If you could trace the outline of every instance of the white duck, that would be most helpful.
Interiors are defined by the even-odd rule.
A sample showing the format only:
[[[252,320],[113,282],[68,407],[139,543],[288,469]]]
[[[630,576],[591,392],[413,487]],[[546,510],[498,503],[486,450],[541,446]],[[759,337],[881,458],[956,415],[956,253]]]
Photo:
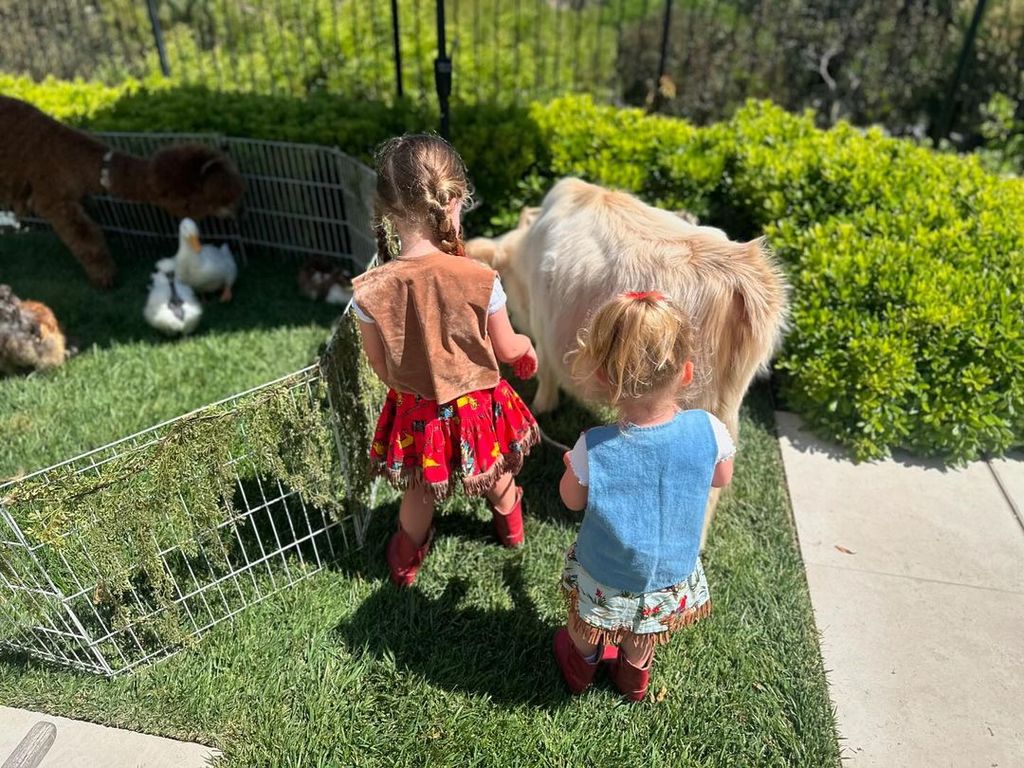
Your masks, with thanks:
[[[218,247],[201,244],[197,225],[191,218],[182,219],[179,229],[179,248],[175,258],[175,273],[179,282],[186,284],[200,293],[209,293],[221,290],[221,301],[229,301],[232,297],[232,290],[238,271],[233,255],[226,243]]]
[[[203,310],[195,294],[191,288],[177,280],[173,272],[169,273],[159,269],[152,276],[152,283],[144,310],[144,317],[151,326],[168,335],[188,334],[198,326]]]

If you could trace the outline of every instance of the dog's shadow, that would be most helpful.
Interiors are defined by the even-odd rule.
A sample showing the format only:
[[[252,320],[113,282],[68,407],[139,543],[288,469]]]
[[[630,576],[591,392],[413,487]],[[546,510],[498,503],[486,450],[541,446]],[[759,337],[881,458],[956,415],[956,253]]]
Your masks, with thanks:
[[[428,597],[416,586],[402,590],[387,582],[364,602],[350,618],[335,628],[335,634],[356,655],[368,655],[375,659],[393,658],[397,666],[448,690],[484,695],[499,703],[551,707],[567,700],[550,648],[554,628],[540,620],[536,606],[526,591],[519,565],[508,564],[502,578],[511,596],[512,608],[489,610],[461,605],[470,585],[463,579],[452,579],[438,597]]]

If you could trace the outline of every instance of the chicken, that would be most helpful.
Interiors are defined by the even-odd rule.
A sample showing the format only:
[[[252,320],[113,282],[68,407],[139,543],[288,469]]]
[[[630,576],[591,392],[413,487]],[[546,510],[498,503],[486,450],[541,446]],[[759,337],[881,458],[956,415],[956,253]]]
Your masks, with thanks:
[[[310,257],[300,269],[298,276],[298,284],[300,293],[311,300],[344,306],[348,304],[352,297],[351,275],[345,270],[332,261],[323,257]]]

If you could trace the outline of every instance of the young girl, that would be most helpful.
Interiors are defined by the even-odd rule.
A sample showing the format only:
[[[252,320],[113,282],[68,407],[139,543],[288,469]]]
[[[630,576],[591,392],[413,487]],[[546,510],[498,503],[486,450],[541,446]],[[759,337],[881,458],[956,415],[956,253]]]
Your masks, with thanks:
[[[523,543],[522,492],[513,481],[531,447],[539,441],[539,429],[530,411],[499,373],[498,362],[515,363],[517,374],[532,375],[537,359],[529,337],[514,333],[507,317],[503,287],[494,271],[462,256],[461,211],[469,196],[463,160],[448,143],[434,136],[411,135],[389,140],[378,149],[375,224],[379,254],[384,263],[355,280],[353,309],[359,317],[364,349],[374,371],[390,388],[370,450],[372,470],[404,491],[397,529],[387,546],[387,560],[393,582],[411,586],[431,543],[434,502],[452,493],[458,480],[469,495],[486,495],[491,507],[497,536],[507,548]]]
[[[564,459],[566,467],[560,486],[562,500],[571,510],[586,510],[577,538],[567,554],[561,586],[569,604],[567,627],[556,632],[553,650],[565,681],[575,694],[589,686],[601,661],[609,661],[612,680],[628,700],[640,701],[646,693],[655,645],[667,641],[671,632],[708,615],[712,604],[699,556],[702,526],[710,488],[726,486],[731,479],[734,448],[724,424],[704,410],[680,410],[677,404],[681,390],[693,382],[693,335],[686,316],[673,302],[656,292],[622,294],[601,307],[581,334],[573,368],[575,375],[594,376],[619,412],[619,423],[587,430]]]

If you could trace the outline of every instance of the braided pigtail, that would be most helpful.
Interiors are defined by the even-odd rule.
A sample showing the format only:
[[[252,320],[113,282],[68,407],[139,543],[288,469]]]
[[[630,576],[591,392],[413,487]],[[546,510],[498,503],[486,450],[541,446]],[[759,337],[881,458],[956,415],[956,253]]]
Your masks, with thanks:
[[[374,224],[378,250],[382,261],[397,257],[401,249],[399,225],[410,229],[417,228],[445,253],[455,255],[463,254],[463,241],[451,214],[452,201],[465,202],[469,196],[469,187],[463,162],[451,145],[436,136],[408,135],[391,139],[380,146],[376,154],[377,177]]]
[[[401,247],[400,239],[392,218],[388,212],[382,211],[381,206],[375,206],[374,229],[376,238],[378,258],[381,263],[385,263],[395,258],[399,255]]]
[[[435,196],[428,196],[426,201],[431,222],[435,241],[443,252],[453,255],[460,255],[462,245],[461,234],[457,232],[451,217],[448,206],[442,203]]]

